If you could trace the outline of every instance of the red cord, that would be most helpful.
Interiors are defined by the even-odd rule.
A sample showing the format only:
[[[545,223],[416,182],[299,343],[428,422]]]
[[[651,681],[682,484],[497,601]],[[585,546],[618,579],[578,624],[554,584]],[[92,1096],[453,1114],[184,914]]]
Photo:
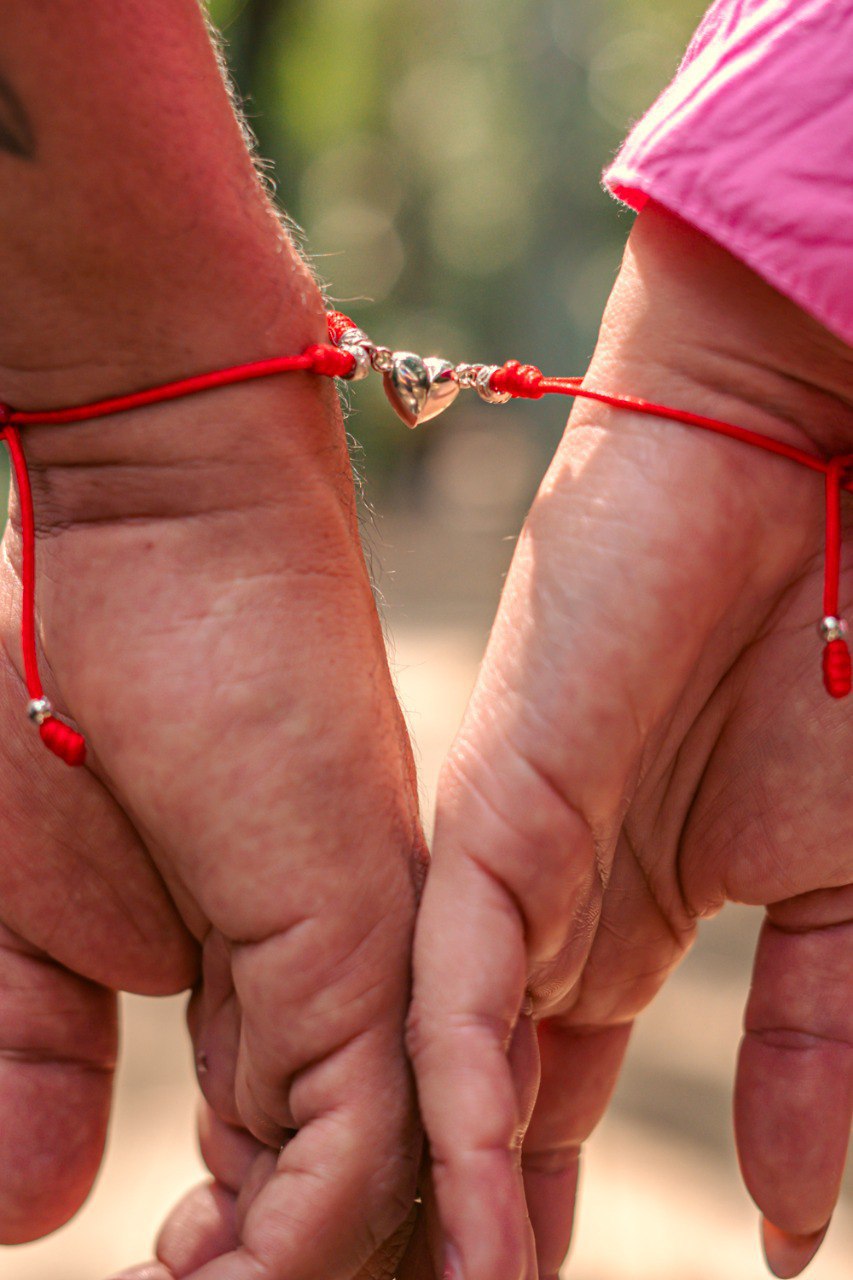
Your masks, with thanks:
[[[80,766],[85,763],[86,745],[83,736],[56,717],[45,698],[38,667],[35,615],[36,538],[32,494],[25,454],[22,448],[18,428],[27,425],[64,425],[108,416],[222,387],[286,372],[305,371],[331,377],[344,377],[352,371],[355,361],[353,356],[328,344],[313,344],[301,355],[263,360],[180,380],[149,389],[80,406],[56,410],[16,411],[0,403],[0,439],[6,444],[10,457],[21,509],[22,561],[22,609],[21,636],[26,685],[30,699],[30,712],[39,727],[40,735],[47,748],[69,765]]]
[[[583,387],[581,378],[547,378],[534,366],[524,365],[510,360],[491,376],[490,385],[493,390],[521,398],[539,398],[545,394],[558,394],[589,399],[615,407],[675,421],[713,432],[787,459],[825,475],[825,515],[826,547],[824,569],[824,626],[833,621],[841,629],[844,625],[838,615],[842,540],[840,498],[842,489],[853,490],[853,455],[843,455],[827,461],[787,443],[724,421],[650,402],[637,397],[599,392]],[[839,633],[826,640],[823,655],[823,677],[826,691],[835,698],[847,697],[853,686],[853,665],[847,641]]]
[[[842,540],[841,505],[841,491],[844,486],[845,475],[853,466],[853,455],[833,458],[827,466],[825,485],[826,518],[825,523],[825,569],[823,605],[825,618],[837,619],[839,615],[839,598]],[[825,686],[832,697],[841,698],[849,695],[853,681],[853,668],[849,647],[842,635],[826,639],[823,655],[823,673]]]
[[[127,395],[109,398],[86,405],[56,410],[34,411],[7,410],[6,421],[15,425],[64,425],[109,416],[223,387],[283,373],[304,371],[335,377],[345,377],[353,368],[355,357],[326,344],[314,344],[301,355],[272,358],[240,365],[180,380]]]
[[[45,745],[69,765],[84,764],[86,744],[80,734],[55,717],[44,696],[38,669],[35,617],[35,527],[31,487],[18,427],[28,425],[60,425],[100,418],[284,372],[310,372],[327,377],[346,377],[355,369],[355,357],[335,345],[347,331],[358,327],[342,313],[330,312],[327,320],[331,344],[313,344],[301,355],[269,359],[224,369],[90,404],[55,410],[17,411],[0,403],[0,437],[8,447],[19,496],[22,531],[22,645],[26,684],[31,699],[30,713],[37,722]],[[827,460],[790,445],[731,423],[633,397],[595,391],[583,386],[581,378],[546,378],[537,367],[512,360],[495,370],[488,383],[493,391],[519,398],[537,399],[548,393],[585,398],[615,407],[691,425],[761,449],[825,475],[826,539],[824,594],[824,625],[835,624],[823,650],[824,685],[833,697],[842,698],[851,692],[851,654],[841,631],[844,627],[838,616],[842,537],[840,503],[841,490],[853,491],[853,454]]]
[[[23,549],[22,562],[22,643],[26,685],[32,704],[44,702],[44,693],[39,674],[36,643],[35,612],[35,522],[29,474],[17,429],[7,422],[0,435],[7,445],[15,477],[20,505]],[[39,718],[39,730],[42,740],[53,753],[70,765],[79,766],[85,762],[86,746],[83,736],[55,717],[46,706]]]

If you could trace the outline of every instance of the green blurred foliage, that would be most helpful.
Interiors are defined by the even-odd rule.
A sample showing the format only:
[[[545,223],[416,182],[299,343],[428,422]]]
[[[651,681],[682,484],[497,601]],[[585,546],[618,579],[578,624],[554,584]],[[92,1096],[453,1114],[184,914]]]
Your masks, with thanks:
[[[501,360],[512,354],[560,372],[581,372],[590,356],[602,308],[617,269],[631,217],[601,190],[599,174],[631,124],[668,82],[705,6],[703,0],[434,0],[428,7],[415,0],[212,0],[211,16],[224,35],[227,56],[282,206],[304,231],[304,245],[333,299],[382,342],[460,359]],[[376,387],[359,386],[356,395],[363,410],[351,425],[370,452],[372,476],[417,447],[374,402]],[[552,440],[563,412],[551,408]]]

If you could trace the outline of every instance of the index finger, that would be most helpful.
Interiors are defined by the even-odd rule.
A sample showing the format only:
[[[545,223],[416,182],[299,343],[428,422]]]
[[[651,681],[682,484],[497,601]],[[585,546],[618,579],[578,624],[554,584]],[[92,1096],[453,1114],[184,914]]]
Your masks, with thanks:
[[[457,793],[468,820],[456,811],[446,841],[442,830],[448,816],[446,787],[436,835],[437,853],[429,876],[417,929],[415,951],[415,986],[408,1041],[417,1079],[422,1114],[429,1138],[437,1205],[448,1246],[447,1272],[453,1276],[453,1267],[468,1280],[535,1276],[535,1247],[526,1208],[520,1165],[520,1143],[536,1091],[536,1063],[513,1061],[509,1052],[525,996],[527,957],[524,922],[512,893],[487,866],[466,850],[463,833],[474,831],[485,849],[494,841],[519,840],[472,792]]]

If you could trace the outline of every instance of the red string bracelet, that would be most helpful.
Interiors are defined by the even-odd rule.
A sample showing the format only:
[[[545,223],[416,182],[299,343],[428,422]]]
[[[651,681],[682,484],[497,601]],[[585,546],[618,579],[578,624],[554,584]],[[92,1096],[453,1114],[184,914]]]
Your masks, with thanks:
[[[387,397],[399,416],[410,428],[429,420],[449,406],[462,388],[473,388],[485,402],[496,404],[519,398],[537,399],[549,394],[586,398],[615,407],[691,425],[761,449],[822,474],[825,479],[826,540],[823,615],[819,630],[824,641],[823,678],[828,694],[839,699],[851,692],[851,656],[846,640],[847,624],[839,615],[841,548],[841,490],[853,491],[853,453],[827,459],[753,431],[723,421],[630,396],[600,392],[583,386],[581,377],[547,378],[538,368],[512,360],[501,366],[451,363],[438,357],[423,358],[411,352],[396,352],[376,344],[345,315],[333,311],[327,316],[330,344],[313,344],[301,355],[269,359],[224,369],[90,404],[55,410],[19,411],[0,403],[0,437],[8,448],[19,497],[22,538],[22,646],[29,717],[37,724],[44,744],[68,765],[83,765],[87,747],[81,734],[56,716],[43,690],[38,669],[35,612],[35,524],[31,486],[18,428],[30,425],[62,425],[105,417],[231,385],[287,372],[305,372],[357,381],[374,370],[382,374]]]

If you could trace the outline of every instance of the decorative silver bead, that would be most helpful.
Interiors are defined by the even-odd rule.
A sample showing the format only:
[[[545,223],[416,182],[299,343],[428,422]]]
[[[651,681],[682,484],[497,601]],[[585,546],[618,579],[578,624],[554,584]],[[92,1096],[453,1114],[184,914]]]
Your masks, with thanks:
[[[354,327],[344,331],[336,343],[340,347],[351,348],[357,345],[364,345],[369,346],[373,345],[367,334],[359,328]]]
[[[369,350],[371,366],[376,371],[384,374],[391,371],[394,366],[395,354],[389,348],[383,347],[371,347]]]
[[[460,363],[455,366],[455,373],[457,382],[461,388],[469,389],[475,386],[477,376],[482,368],[481,364]]]
[[[826,642],[831,642],[846,637],[848,630],[848,625],[845,619],[829,615],[824,617],[821,621],[818,628],[821,638]]]
[[[490,379],[498,370],[498,366],[483,366],[476,377],[475,388],[479,396],[486,402],[492,404],[505,404],[513,398],[509,393],[496,391],[490,386]]]
[[[31,721],[40,726],[53,715],[50,701],[45,696],[41,698],[30,700],[27,706],[27,715]]]
[[[339,346],[340,351],[353,356],[355,363],[351,372],[343,377],[345,381],[358,381],[368,376],[372,368],[371,364],[370,353],[367,347],[359,343],[352,344],[342,341]]]

